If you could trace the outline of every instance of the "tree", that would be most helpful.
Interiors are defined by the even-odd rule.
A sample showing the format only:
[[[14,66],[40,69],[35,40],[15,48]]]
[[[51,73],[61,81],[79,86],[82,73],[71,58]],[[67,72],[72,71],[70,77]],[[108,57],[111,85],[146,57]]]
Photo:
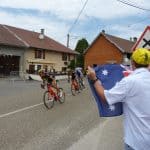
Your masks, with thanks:
[[[75,60],[73,60],[75,59],[71,60],[69,65],[68,66],[69,69],[74,70],[75,68]]]
[[[81,67],[84,68],[84,52],[89,45],[87,40],[85,38],[81,38],[83,39],[78,40],[75,50],[76,51],[80,54],[77,56],[76,65],[77,67]]]

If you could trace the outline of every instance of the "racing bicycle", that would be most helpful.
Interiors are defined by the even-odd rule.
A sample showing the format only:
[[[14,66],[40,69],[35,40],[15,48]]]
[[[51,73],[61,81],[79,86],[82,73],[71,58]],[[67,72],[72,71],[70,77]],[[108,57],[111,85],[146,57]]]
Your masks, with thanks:
[[[49,109],[53,107],[54,106],[54,102],[57,101],[61,102],[59,103],[61,104],[65,102],[65,93],[63,89],[64,88],[58,88],[57,93],[50,84],[47,84],[47,89],[44,93],[43,97],[43,101],[46,108]]]

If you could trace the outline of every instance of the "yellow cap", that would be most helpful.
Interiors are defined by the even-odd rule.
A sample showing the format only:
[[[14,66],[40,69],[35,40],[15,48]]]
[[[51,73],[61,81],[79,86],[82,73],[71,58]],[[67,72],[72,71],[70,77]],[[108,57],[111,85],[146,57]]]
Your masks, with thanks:
[[[138,48],[140,49],[136,49],[133,53],[131,57],[136,63],[142,65],[146,65],[150,64],[150,51],[148,49],[142,48]]]

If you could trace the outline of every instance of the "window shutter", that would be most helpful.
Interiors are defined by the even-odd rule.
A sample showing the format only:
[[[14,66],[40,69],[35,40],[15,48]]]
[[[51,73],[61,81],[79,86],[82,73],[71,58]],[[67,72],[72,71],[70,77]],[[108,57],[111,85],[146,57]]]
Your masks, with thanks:
[[[35,58],[37,58],[37,50],[35,50]]]

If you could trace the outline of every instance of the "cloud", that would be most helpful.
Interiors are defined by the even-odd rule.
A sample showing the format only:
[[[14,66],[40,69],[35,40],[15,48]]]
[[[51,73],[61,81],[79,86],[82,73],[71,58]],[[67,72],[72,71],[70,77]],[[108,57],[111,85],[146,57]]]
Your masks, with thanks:
[[[1,12],[0,15],[0,23],[2,24],[6,24],[8,25],[17,27],[33,31],[38,32],[40,32],[40,29],[43,28],[45,29],[45,34],[59,41],[63,41],[62,40],[66,34],[69,27],[65,23],[61,22],[61,30],[60,27],[60,22],[57,22],[59,21],[49,19],[49,20],[44,18],[40,18],[37,16],[32,15],[34,16],[24,14],[20,15],[12,14],[4,12]]]
[[[87,15],[95,17],[101,19],[111,19],[122,18],[136,15],[140,13],[142,14],[146,12],[139,9],[126,5],[115,0],[106,0],[104,1],[94,0],[94,4],[93,1],[89,1],[88,6],[86,9],[86,11]],[[143,5],[139,5],[139,6],[147,8],[149,7],[150,9],[150,4],[148,0],[147,1],[145,0]],[[141,0],[136,0],[134,4],[136,5],[136,4],[141,2]]]
[[[25,0],[27,1],[21,0],[1,0],[0,2],[0,6],[4,7],[28,9],[32,9],[37,10],[42,12],[45,11],[55,15],[57,15],[57,17],[68,20],[73,19],[75,19],[77,15],[83,6],[86,0],[43,0],[45,1],[37,0]],[[89,0],[87,4],[84,13],[85,11],[87,15],[102,19],[110,19],[120,17],[129,16],[137,14],[140,10],[123,4],[117,1],[113,0]],[[133,3],[142,7],[148,8],[150,5],[149,0],[139,0],[135,0]]]
[[[72,19],[76,18],[77,14],[82,7],[81,2],[81,0],[52,0],[43,0],[45,1],[37,0],[25,0],[27,1],[21,0],[1,0],[0,2],[0,6],[3,7],[15,8],[20,9],[20,8],[24,9],[28,9],[37,10],[43,12],[48,12],[52,14],[56,15],[61,18]]]
[[[0,0],[0,23],[27,29],[29,30],[40,32],[41,27],[45,29],[45,33],[50,37],[66,45],[68,31],[73,24],[76,18],[84,4],[87,0],[43,0],[45,1],[37,0]],[[125,5],[121,3],[116,0],[89,0],[85,8],[78,21],[74,26],[70,38],[70,47],[74,49],[77,41],[83,37],[85,37],[90,42],[95,39],[95,38],[99,33],[104,28],[108,34],[112,34],[120,37],[129,39],[130,36],[140,36],[140,34],[144,29],[147,24],[143,22],[133,27],[129,27],[129,25],[137,21],[146,16],[148,19],[148,12]],[[146,9],[150,8],[149,0],[135,0],[131,2]],[[72,38],[72,35],[76,35],[80,37],[77,38]]]
[[[134,27],[134,31],[133,28],[130,28],[126,26],[113,25],[112,27],[111,25],[111,29],[112,31],[110,32],[117,33],[117,36],[120,37],[124,38],[128,40],[130,40],[130,37],[133,37],[131,38],[135,37],[139,37],[142,33],[140,29],[139,31],[140,27]]]

